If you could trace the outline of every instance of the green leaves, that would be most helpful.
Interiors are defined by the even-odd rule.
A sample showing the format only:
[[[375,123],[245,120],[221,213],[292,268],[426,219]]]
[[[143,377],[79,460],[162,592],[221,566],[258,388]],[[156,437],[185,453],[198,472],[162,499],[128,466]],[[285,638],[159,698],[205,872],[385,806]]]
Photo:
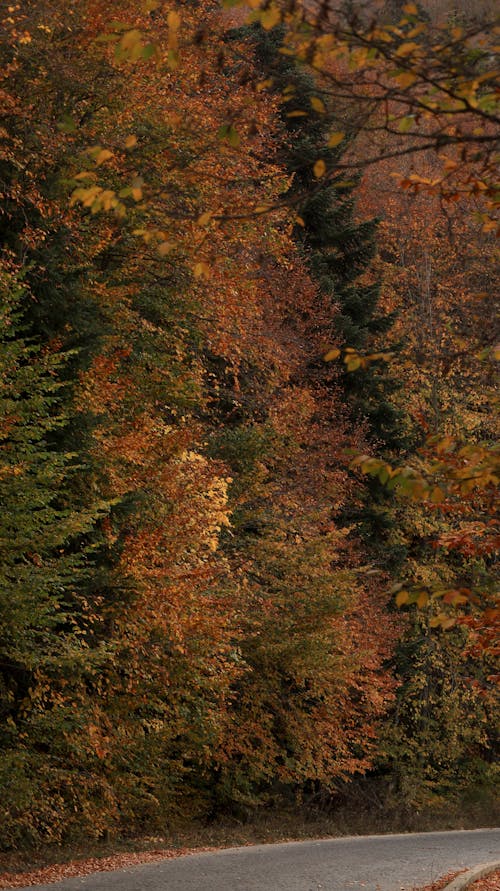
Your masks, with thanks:
[[[123,22],[116,21],[109,24],[110,31],[100,35],[97,39],[98,43],[109,44],[115,44],[114,57],[116,62],[121,63],[126,62],[130,63],[149,60],[158,53],[156,45],[148,40],[140,29],[136,28],[131,28]],[[150,11],[156,7],[152,6]]]
[[[70,113],[66,113],[57,124],[57,129],[61,132],[67,134],[74,134],[77,130],[77,125],[73,117]]]
[[[241,140],[240,136],[234,125],[230,123],[231,124],[223,124],[217,132],[218,139],[226,142],[234,148],[239,148]]]

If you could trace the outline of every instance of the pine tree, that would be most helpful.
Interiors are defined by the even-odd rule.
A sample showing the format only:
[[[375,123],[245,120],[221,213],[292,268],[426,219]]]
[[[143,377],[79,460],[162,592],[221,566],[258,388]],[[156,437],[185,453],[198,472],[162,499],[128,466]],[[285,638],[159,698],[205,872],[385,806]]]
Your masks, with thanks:
[[[23,333],[22,305],[25,291],[14,272],[3,265],[0,276],[0,369],[0,454],[1,458],[0,495],[3,509],[0,524],[0,690],[2,769],[1,777],[4,843],[35,842],[43,836],[58,838],[64,816],[57,796],[62,796],[70,813],[77,796],[68,789],[76,737],[91,707],[91,687],[108,655],[97,628],[98,620],[86,596],[89,576],[93,574],[98,528],[110,506],[95,502],[84,507],[75,503],[71,480],[78,471],[74,455],[55,448],[52,436],[69,422],[59,373],[67,357],[44,349]]]

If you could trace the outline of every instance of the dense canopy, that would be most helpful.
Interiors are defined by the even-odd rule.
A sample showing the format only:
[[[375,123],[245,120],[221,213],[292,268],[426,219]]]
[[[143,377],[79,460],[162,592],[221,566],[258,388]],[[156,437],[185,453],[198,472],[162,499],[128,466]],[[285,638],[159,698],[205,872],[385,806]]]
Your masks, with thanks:
[[[481,821],[494,798],[498,637],[496,581],[498,448],[495,442],[494,153],[498,129],[490,7],[484,3],[473,15],[441,4],[331,4],[138,0],[15,0],[1,11],[0,248],[0,806],[4,848],[142,832],[294,803],[337,807],[373,801],[407,828],[416,813],[472,805]]]

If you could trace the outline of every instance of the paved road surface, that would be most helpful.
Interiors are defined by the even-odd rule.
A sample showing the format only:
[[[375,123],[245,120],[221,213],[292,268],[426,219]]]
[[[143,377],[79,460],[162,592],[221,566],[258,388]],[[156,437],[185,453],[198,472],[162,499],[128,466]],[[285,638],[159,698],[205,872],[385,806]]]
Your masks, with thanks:
[[[152,891],[403,891],[423,885],[449,871],[500,859],[500,829],[429,833],[406,835],[355,837],[235,848],[213,853],[198,854],[108,873],[99,873],[54,884],[35,886],[38,891]]]

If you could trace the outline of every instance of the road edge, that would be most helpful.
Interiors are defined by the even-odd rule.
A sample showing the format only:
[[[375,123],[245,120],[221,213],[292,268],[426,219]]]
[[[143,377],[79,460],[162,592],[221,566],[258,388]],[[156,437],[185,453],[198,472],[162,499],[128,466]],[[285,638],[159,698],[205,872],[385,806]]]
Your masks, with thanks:
[[[441,891],[463,891],[474,882],[486,876],[500,868],[500,860],[482,864],[470,869],[456,877],[453,881],[445,886]]]

